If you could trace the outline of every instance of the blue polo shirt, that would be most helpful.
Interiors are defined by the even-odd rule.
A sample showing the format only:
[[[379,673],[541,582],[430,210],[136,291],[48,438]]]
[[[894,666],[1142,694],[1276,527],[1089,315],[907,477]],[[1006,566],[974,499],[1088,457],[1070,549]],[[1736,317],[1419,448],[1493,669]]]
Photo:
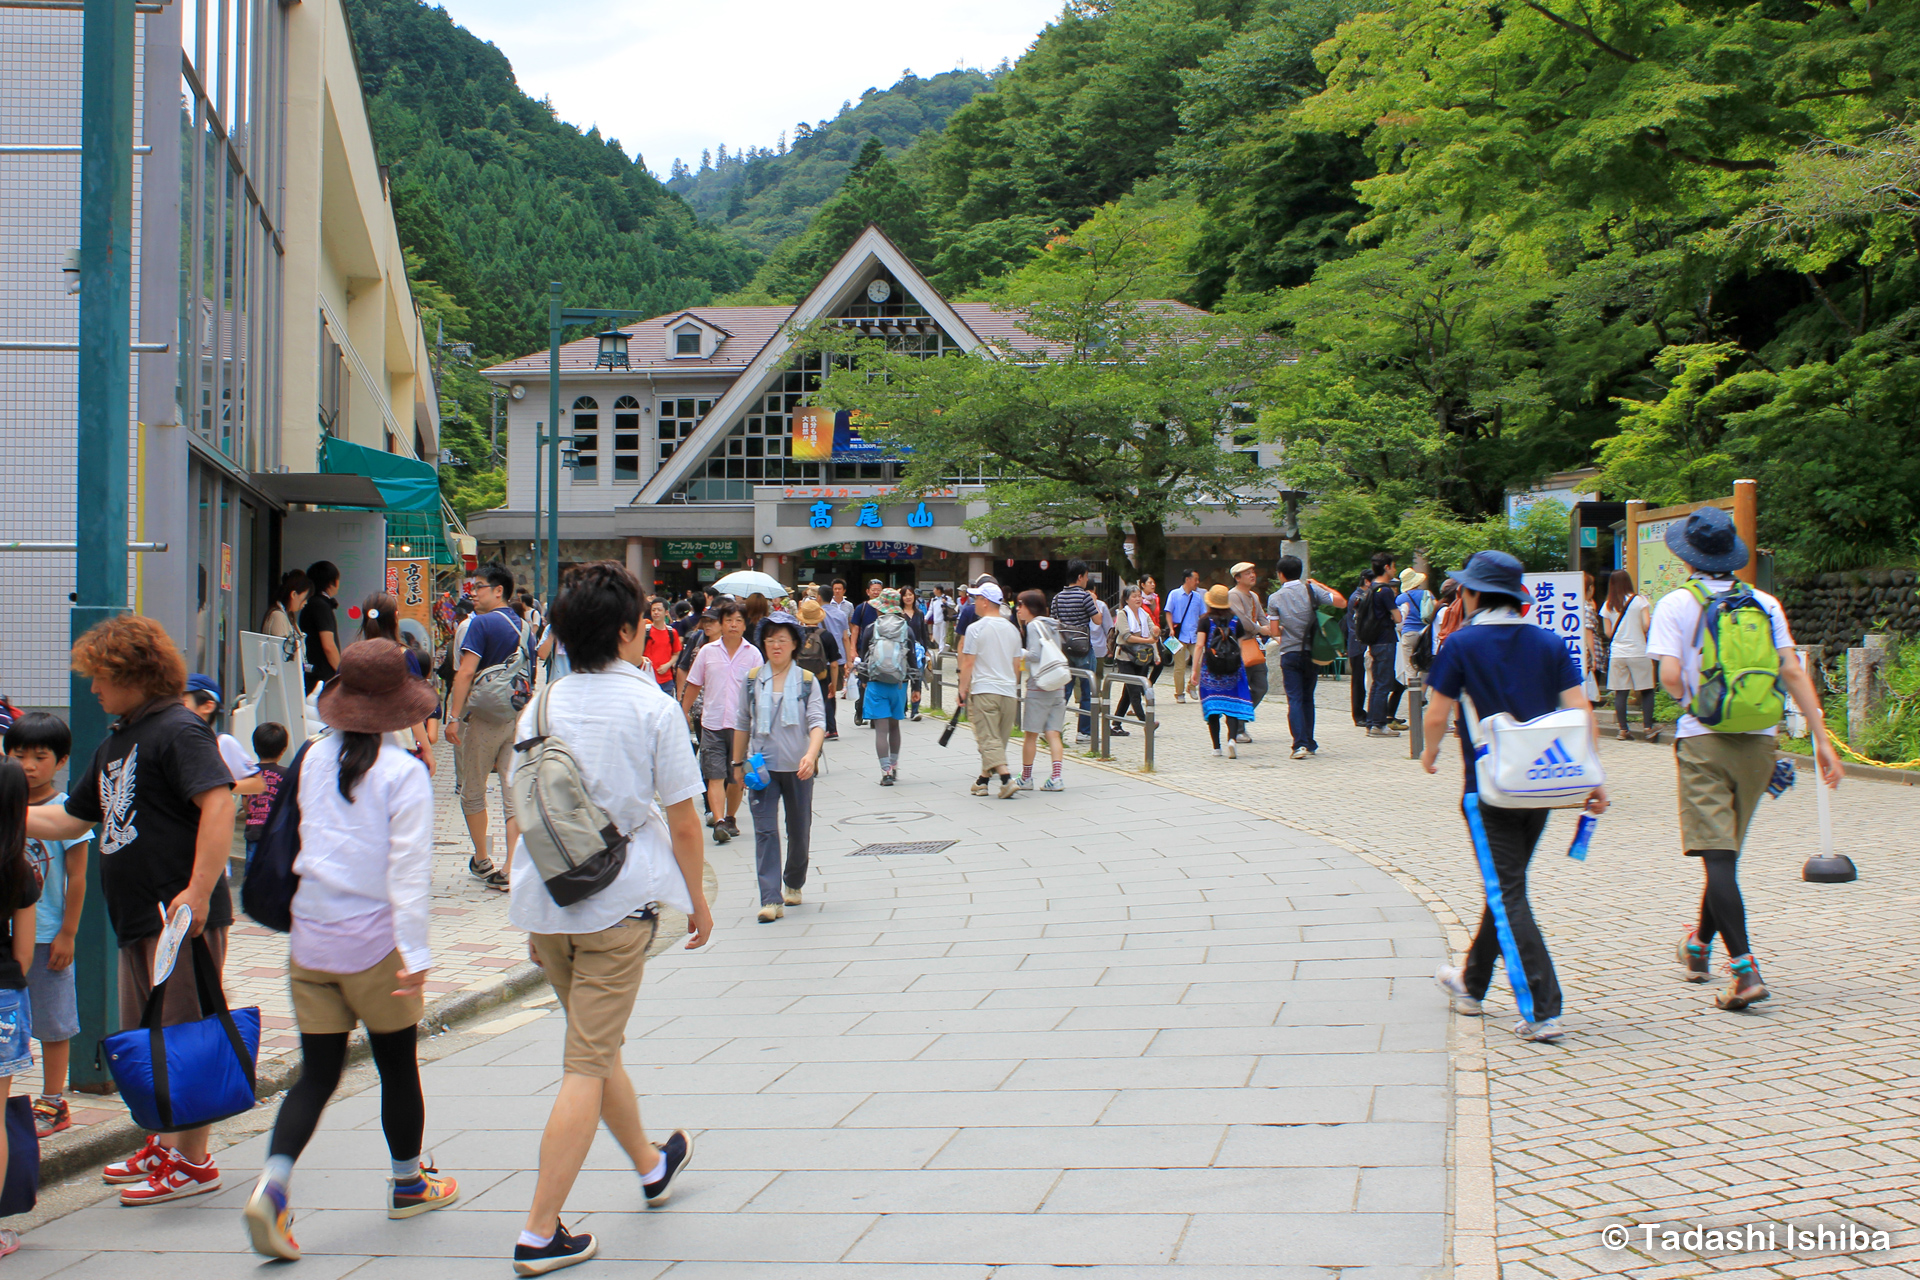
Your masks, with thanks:
[[[1468,624],[1452,633],[1437,654],[1426,682],[1433,691],[1455,700],[1471,696],[1477,718],[1504,712],[1523,722],[1559,709],[1563,691],[1581,688],[1583,681],[1564,643],[1541,627],[1531,625],[1512,610],[1482,610]],[[1466,790],[1477,790],[1464,714],[1455,720],[1466,764]]]

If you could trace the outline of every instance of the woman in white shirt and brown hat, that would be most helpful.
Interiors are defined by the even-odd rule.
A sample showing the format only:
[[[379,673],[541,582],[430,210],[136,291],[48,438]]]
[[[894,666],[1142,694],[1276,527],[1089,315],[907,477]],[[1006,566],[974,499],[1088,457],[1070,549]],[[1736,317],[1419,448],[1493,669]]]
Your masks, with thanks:
[[[381,1082],[382,1122],[392,1161],[387,1196],[389,1218],[408,1218],[453,1202],[458,1184],[420,1161],[425,1118],[416,1051],[417,1025],[424,1013],[424,985],[432,958],[427,944],[435,802],[428,773],[421,761],[388,737],[422,722],[438,702],[431,685],[412,674],[403,648],[388,639],[355,642],[342,653],[338,673],[318,696],[319,715],[335,732],[300,752],[297,776],[301,844],[293,867],[300,879],[291,904],[290,985],[303,1056],[302,1076],[287,1093],[275,1123],[265,1168],[243,1212],[254,1249],[270,1257],[298,1259],[288,1195],[294,1163],[311,1138],[343,1071],[351,1032],[363,1022]]]

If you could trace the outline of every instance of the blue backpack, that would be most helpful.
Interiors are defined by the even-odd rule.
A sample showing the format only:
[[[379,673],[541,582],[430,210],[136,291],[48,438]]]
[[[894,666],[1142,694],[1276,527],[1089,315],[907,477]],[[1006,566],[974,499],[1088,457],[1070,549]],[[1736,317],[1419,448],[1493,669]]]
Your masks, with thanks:
[[[288,776],[270,808],[260,839],[255,843],[241,887],[241,902],[245,913],[262,926],[278,932],[291,932],[291,904],[300,880],[293,867],[300,848],[300,825],[299,782],[304,758],[312,743],[302,744],[288,769]]]

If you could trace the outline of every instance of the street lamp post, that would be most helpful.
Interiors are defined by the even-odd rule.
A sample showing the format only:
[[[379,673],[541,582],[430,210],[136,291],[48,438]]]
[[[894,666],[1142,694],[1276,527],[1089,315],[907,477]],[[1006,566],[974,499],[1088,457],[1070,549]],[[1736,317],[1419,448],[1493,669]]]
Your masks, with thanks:
[[[558,281],[550,283],[549,412],[552,435],[547,438],[547,526],[544,582],[549,602],[558,592],[558,473],[560,469],[560,419],[559,354],[563,330],[568,326],[603,321],[618,323],[646,318],[646,313],[638,311],[565,307],[562,300],[564,285]],[[617,349],[621,362],[625,360],[626,335],[602,334],[600,350],[610,356]]]

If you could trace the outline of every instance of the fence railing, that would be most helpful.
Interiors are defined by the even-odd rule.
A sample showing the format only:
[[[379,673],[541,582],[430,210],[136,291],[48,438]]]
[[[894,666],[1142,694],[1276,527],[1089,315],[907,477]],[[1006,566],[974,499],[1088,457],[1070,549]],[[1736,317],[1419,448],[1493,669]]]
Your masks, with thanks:
[[[1155,712],[1154,689],[1145,677],[1107,669],[1095,677],[1076,668],[1073,679],[1065,688],[1068,702],[1067,719],[1074,722],[1080,712],[1075,700],[1083,682],[1090,688],[1090,704],[1087,713],[1090,718],[1089,754],[1101,760],[1111,760],[1111,728],[1116,720],[1141,726],[1144,772],[1154,771],[1154,736],[1158,721]],[[957,694],[959,655],[945,649],[930,656],[921,676],[926,707],[935,713],[947,711],[947,687],[950,679]],[[1143,713],[1116,717],[1111,710],[1115,704],[1110,691],[1115,684],[1141,689]],[[1026,677],[1023,671],[1016,687],[1023,707],[1026,693]]]

